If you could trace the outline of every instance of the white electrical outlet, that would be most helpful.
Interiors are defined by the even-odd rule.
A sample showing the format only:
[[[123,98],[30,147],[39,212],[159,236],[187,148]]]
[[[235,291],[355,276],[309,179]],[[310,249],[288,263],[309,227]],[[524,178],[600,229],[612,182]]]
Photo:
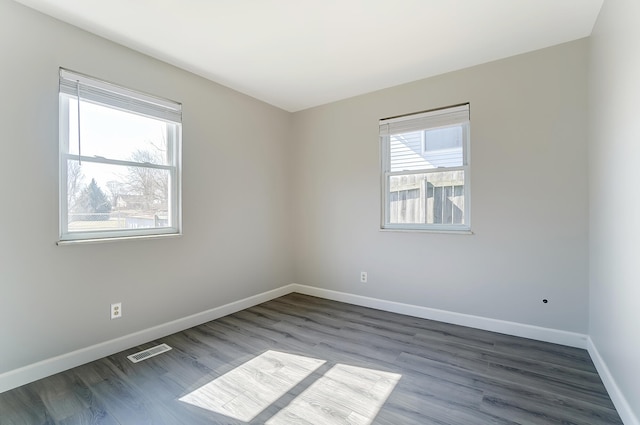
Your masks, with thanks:
[[[368,278],[367,272],[362,271],[360,275],[360,282],[362,283],[366,283]]]
[[[111,319],[117,319],[121,317],[122,315],[122,303],[118,302],[120,303],[115,303],[111,304]]]

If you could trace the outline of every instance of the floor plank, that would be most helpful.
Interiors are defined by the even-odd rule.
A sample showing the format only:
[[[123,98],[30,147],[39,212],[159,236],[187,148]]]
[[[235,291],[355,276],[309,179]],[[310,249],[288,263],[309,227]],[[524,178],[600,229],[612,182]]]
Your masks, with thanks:
[[[0,394],[0,425],[134,424],[267,424],[272,425],[303,424],[456,425],[575,424],[579,425],[622,424],[587,352],[579,349],[406,316],[294,293],[128,350]],[[130,363],[126,356],[161,343],[169,344],[172,350],[139,363]]]

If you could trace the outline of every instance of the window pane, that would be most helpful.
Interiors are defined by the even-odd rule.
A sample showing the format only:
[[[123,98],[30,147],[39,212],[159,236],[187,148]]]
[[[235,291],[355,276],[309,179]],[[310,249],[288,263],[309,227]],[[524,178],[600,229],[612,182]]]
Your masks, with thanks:
[[[436,167],[428,162],[427,158],[423,155],[422,144],[422,131],[417,131],[413,132],[390,135],[390,172],[401,171],[410,171],[434,168]]]
[[[424,151],[423,156],[434,168],[445,167],[463,166],[463,128],[459,126],[450,127],[427,130],[424,133]]]
[[[81,130],[81,155],[92,157],[96,156],[110,159],[131,161],[164,165],[168,165],[167,150],[167,136],[169,128],[176,125],[159,120],[81,100],[80,104]],[[78,155],[78,118],[77,101],[76,97],[69,97],[69,153]]]
[[[390,135],[390,171],[413,171],[445,167],[455,167],[463,165],[463,142],[464,132],[462,126],[448,127]]]
[[[394,176],[390,176],[388,197],[389,203],[389,224],[464,224],[464,171],[435,172]]]
[[[449,127],[433,129],[425,131],[425,151],[433,151],[449,149],[462,150],[462,127],[458,126],[453,127]]]
[[[115,230],[170,227],[171,221],[168,204],[170,183],[170,171],[143,167],[132,167],[84,162],[80,166],[77,160],[67,160],[68,173],[67,184],[68,228],[69,232],[78,232],[102,230]]]

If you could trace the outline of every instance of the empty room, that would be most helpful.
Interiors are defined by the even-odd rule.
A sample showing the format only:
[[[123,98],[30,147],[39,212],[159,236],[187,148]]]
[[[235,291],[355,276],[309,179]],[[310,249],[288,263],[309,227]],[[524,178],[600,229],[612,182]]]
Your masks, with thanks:
[[[0,43],[5,163],[0,169],[1,219],[7,228],[0,242],[0,424],[356,424],[405,425],[527,424],[640,425],[640,271],[636,257],[640,240],[635,182],[639,181],[640,3],[635,0],[458,0],[196,1],[0,0]]]

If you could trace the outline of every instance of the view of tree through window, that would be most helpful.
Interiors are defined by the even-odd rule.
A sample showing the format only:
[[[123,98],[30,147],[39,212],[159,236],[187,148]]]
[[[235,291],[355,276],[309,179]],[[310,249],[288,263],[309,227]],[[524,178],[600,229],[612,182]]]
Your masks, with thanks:
[[[179,151],[180,124],[172,121],[125,109],[118,104],[112,105],[90,98],[84,99],[80,90],[80,105],[77,96],[61,92],[61,177],[67,181],[60,198],[67,206],[62,210],[65,220],[61,224],[61,235],[71,239],[83,237],[105,237],[163,233],[177,228],[177,211],[179,200],[176,193],[179,189],[177,168]]]

